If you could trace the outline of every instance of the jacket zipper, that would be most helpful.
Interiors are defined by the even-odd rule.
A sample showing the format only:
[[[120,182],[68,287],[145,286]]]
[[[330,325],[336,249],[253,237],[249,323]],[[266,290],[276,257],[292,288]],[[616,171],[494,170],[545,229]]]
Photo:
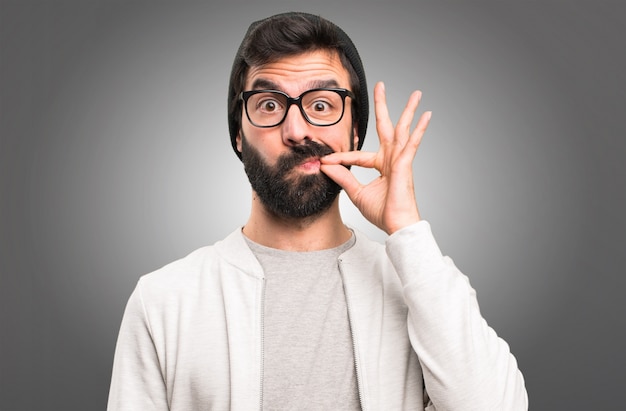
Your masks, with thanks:
[[[363,411],[367,410],[364,405],[362,392],[363,388],[363,384],[360,369],[357,353],[357,345],[354,327],[352,317],[352,313],[349,295],[346,285],[346,281],[344,273],[342,269],[342,261],[343,260],[339,259],[339,270],[341,275],[344,294],[346,301],[346,305],[347,309],[353,348],[353,355],[355,367],[355,371],[357,380],[357,386],[360,406]]]
[[[262,411],[263,409],[263,397],[264,375],[264,316],[265,294],[265,280],[263,277],[261,286],[260,311],[260,382],[260,400],[259,409]]]

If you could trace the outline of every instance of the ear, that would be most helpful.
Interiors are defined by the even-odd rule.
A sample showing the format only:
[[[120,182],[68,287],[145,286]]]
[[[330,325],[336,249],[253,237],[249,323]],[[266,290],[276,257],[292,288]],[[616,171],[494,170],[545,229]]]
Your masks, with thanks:
[[[354,139],[353,141],[353,145],[355,151],[358,147],[359,137],[357,133],[357,127],[355,126],[353,130]]]
[[[236,145],[238,152],[242,153],[242,143],[241,132],[239,132],[236,137]]]

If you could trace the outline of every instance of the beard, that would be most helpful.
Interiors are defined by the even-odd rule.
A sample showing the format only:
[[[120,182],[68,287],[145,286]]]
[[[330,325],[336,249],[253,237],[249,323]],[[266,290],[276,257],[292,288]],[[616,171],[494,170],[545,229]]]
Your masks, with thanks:
[[[248,143],[244,135],[242,133],[242,161],[251,186],[267,210],[277,216],[295,219],[300,219],[319,215],[328,210],[337,197],[341,190],[340,186],[322,172],[311,174],[301,174],[293,169],[311,157],[321,157],[332,153],[333,151],[330,147],[308,140],[304,144],[291,147],[291,151],[280,156],[277,161],[275,166],[271,166],[264,161],[258,151]]]

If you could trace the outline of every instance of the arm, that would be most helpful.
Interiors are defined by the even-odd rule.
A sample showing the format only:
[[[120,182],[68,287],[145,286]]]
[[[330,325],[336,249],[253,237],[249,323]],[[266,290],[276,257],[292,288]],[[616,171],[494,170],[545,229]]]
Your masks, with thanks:
[[[157,353],[153,342],[149,324],[145,315],[139,284],[129,299],[122,322],[116,347],[107,411],[130,410],[169,410],[165,386]]]
[[[489,327],[480,312],[474,289],[470,285],[468,278],[457,269],[451,259],[442,255],[432,236],[429,225],[425,220],[396,232],[387,240],[387,252],[402,282],[406,302],[409,308],[408,326],[411,343],[419,358],[422,368],[427,392],[436,410],[527,410],[528,402],[523,377],[506,342],[497,336],[494,330]]]
[[[412,345],[423,367],[426,390],[436,410],[469,409],[519,410],[528,408],[523,378],[505,342],[497,337],[481,316],[475,294],[467,278],[457,269],[449,258],[443,257],[432,236],[427,222],[421,221],[414,192],[412,162],[431,117],[430,111],[421,115],[414,130],[409,130],[421,97],[420,91],[412,94],[396,126],[392,124],[387,109],[384,86],[379,82],[374,91],[376,126],[380,142],[379,152],[373,153],[355,151],[331,154],[322,159],[322,171],[342,186],[351,200],[368,220],[390,235],[387,244],[387,251],[402,283],[409,312],[409,333]],[[344,165],[348,164],[377,169],[381,175],[367,185],[361,184]]]

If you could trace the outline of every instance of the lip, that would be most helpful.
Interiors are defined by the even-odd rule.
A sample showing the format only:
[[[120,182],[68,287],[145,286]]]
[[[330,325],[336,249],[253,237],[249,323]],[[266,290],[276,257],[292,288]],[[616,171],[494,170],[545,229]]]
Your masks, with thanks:
[[[319,157],[310,157],[305,160],[301,163],[299,164],[298,168],[305,171],[313,173],[313,172],[317,172],[320,170],[321,162]]]

